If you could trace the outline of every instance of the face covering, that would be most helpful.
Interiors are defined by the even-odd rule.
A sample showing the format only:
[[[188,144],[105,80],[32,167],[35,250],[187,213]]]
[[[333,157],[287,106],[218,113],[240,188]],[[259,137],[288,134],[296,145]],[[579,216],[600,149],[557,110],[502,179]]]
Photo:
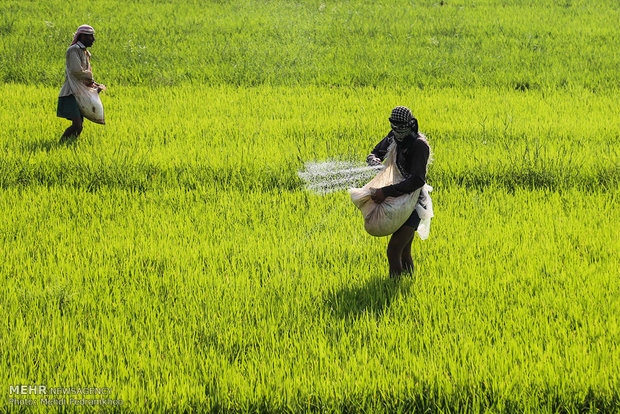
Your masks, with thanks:
[[[412,128],[406,125],[399,125],[391,124],[394,137],[397,141],[402,142],[405,137],[412,133]]]

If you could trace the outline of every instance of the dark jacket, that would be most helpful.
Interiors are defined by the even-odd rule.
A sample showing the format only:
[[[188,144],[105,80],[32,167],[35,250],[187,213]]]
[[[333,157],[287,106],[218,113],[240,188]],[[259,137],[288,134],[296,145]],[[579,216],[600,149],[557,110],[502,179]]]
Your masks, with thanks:
[[[411,193],[424,185],[426,181],[426,170],[427,164],[430,154],[430,147],[424,135],[419,133],[416,135],[410,135],[400,142],[396,141],[396,164],[400,172],[404,178],[402,182],[381,188],[386,197],[397,197],[404,194]],[[390,133],[380,142],[375,147],[367,158],[368,161],[375,157],[384,162],[389,147],[395,140],[392,130]]]

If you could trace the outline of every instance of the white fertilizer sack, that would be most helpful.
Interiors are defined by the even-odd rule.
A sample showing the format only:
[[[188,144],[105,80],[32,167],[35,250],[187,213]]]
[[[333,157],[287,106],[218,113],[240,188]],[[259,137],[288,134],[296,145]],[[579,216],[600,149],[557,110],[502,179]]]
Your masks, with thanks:
[[[71,77],[67,77],[67,80],[76,99],[82,115],[93,122],[100,124],[105,124],[104,112],[102,103],[99,96],[97,89],[89,86],[87,86]]]
[[[371,235],[379,237],[392,234],[402,226],[415,209],[420,217],[421,221],[417,230],[420,237],[423,241],[428,238],[430,229],[430,221],[433,216],[432,201],[429,194],[433,187],[426,185],[412,193],[396,197],[388,197],[380,204],[375,203],[371,198],[371,188],[379,188],[401,182],[403,178],[395,163],[395,144],[389,148],[385,163],[385,168],[381,171],[369,182],[361,188],[353,188],[349,189],[352,201],[363,214],[365,230]]]
[[[93,122],[100,124],[105,124],[103,106],[96,88],[84,87],[75,93],[75,96],[82,115]]]

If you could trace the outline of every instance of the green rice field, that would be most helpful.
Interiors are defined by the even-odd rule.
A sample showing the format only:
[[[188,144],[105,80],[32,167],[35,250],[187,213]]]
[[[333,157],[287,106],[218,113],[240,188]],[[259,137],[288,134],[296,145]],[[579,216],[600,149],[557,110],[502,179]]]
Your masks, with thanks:
[[[615,1],[313,1],[92,1],[0,1],[0,412],[207,412],[620,413],[620,68],[620,8]],[[346,190],[322,195],[307,190],[298,174],[307,162],[333,160],[360,161],[388,133],[390,109],[400,104],[411,108],[433,150],[427,176],[435,211],[429,240],[413,240],[415,271],[397,280],[388,278],[387,239],[369,236]],[[107,125],[87,122],[75,145],[58,144],[68,121],[54,116],[64,73],[64,55],[76,28],[84,23],[94,26],[97,40],[91,48],[95,79],[109,88],[102,95]]]

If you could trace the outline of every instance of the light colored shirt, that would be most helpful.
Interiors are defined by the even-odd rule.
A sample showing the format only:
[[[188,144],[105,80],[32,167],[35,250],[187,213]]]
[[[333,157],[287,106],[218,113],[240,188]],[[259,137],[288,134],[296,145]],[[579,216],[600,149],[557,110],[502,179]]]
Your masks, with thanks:
[[[72,45],[67,49],[66,56],[65,81],[60,91],[59,97],[75,94],[72,85],[76,83],[85,84],[93,82],[93,77],[90,62],[90,58],[91,54],[81,42],[77,42],[76,44]]]

